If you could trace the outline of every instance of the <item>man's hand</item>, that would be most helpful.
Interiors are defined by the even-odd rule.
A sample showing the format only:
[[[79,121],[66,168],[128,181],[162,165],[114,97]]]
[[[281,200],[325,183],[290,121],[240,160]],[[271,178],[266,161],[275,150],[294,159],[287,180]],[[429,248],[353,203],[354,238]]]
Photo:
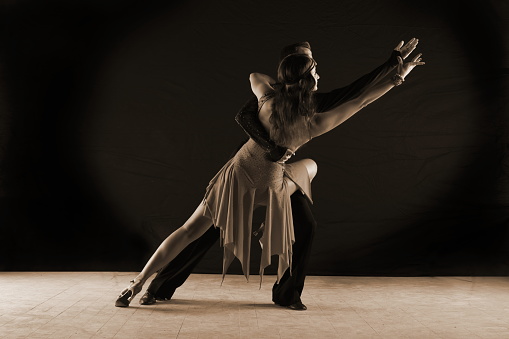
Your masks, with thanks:
[[[281,163],[281,164],[286,162],[288,160],[294,155],[295,155],[295,151],[294,153],[291,149],[286,149],[285,153],[275,162]]]
[[[289,157],[287,157],[289,149],[285,147],[276,145],[268,152],[268,157],[270,161],[282,163],[289,159]]]

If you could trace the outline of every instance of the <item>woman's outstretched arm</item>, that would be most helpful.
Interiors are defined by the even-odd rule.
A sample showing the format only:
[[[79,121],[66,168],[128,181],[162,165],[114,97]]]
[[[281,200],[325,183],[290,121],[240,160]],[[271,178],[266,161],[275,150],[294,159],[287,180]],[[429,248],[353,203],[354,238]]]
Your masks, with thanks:
[[[394,48],[388,60],[370,72],[364,75],[345,87],[335,89],[335,90],[325,93],[315,93],[314,99],[315,99],[317,106],[316,112],[319,113],[329,111],[342,104],[357,97],[384,78],[398,66],[398,56],[405,60],[412,52],[416,47],[418,43],[418,39],[412,38],[405,44],[403,40]]]
[[[389,59],[377,68],[366,74],[347,86],[339,88],[327,93],[315,93],[314,98],[317,105],[317,113],[325,112],[333,109],[341,104],[353,99],[375,83],[384,78],[398,65],[398,61],[397,57],[400,56],[404,59],[414,50],[419,40],[413,37],[406,44],[402,41],[395,47]],[[270,160],[275,162],[280,161],[287,151],[286,147],[279,146],[271,139],[269,134],[263,126],[258,117],[258,110],[257,99],[254,95],[240,110],[235,117],[236,122],[242,127],[246,134],[265,150]],[[270,77],[253,73],[258,77],[267,77],[268,83],[272,85],[276,82]]]
[[[418,65],[424,65],[421,58],[422,54],[418,54],[412,61],[404,64],[402,58],[398,56],[398,70],[395,76],[396,77],[383,79],[356,98],[344,103],[329,111],[314,115],[311,125],[311,131],[312,137],[315,137],[325,133],[333,129],[348,119],[360,110],[379,98],[386,93],[401,81],[410,73],[412,69]]]

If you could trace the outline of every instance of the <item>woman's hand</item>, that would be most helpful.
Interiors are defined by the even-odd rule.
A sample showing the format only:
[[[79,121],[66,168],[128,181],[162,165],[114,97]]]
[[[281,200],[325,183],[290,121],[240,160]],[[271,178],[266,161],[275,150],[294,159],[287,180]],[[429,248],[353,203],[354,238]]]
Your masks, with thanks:
[[[412,60],[412,61],[404,63],[402,58],[398,56],[398,61],[397,74],[398,74],[404,79],[416,66],[425,64],[426,63],[422,61],[422,53],[419,53],[419,54],[415,56]]]
[[[411,39],[411,40],[406,43],[408,44],[404,44],[404,41],[402,41],[393,49],[400,52],[403,59],[406,59],[412,52],[416,47],[419,41],[418,39],[414,38]]]

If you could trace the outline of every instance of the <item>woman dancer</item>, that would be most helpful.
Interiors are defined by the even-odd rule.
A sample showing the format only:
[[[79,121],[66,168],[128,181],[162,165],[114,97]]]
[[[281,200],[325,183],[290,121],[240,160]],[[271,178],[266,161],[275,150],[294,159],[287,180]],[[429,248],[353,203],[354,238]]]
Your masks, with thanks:
[[[329,131],[345,121],[365,106],[382,96],[392,88],[401,84],[415,66],[424,64],[419,53],[411,62],[404,63],[398,56],[399,64],[395,75],[381,80],[359,96],[327,112],[316,114],[312,94],[316,91],[319,77],[316,71],[316,62],[306,54],[292,54],[282,60],[278,69],[278,83],[274,86],[274,81],[266,75],[255,73],[250,75],[251,88],[259,101],[259,118],[275,142],[286,147],[289,152],[276,164],[267,158],[264,150],[251,139],[224,166],[211,181],[202,202],[184,225],[175,231],[163,241],[141,272],[119,296],[115,305],[121,307],[127,307],[149,277],[171,260],[190,243],[199,237],[213,224],[221,230],[221,244],[224,248],[223,279],[232,260],[237,257],[241,262],[244,275],[249,279],[249,263],[253,210],[259,206],[267,206],[262,238],[262,252],[260,271],[261,278],[265,267],[269,265],[271,256],[277,254],[279,258],[277,281],[291,265],[292,247],[294,240],[290,195],[299,190],[311,201],[310,185],[317,171],[316,163],[311,158],[285,164],[295,151],[313,138]],[[414,39],[414,49],[419,40]]]

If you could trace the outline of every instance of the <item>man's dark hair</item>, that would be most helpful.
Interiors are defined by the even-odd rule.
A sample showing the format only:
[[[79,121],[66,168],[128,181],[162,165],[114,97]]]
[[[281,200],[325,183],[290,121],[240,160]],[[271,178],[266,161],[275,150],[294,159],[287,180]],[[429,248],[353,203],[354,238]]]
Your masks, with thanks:
[[[296,43],[283,47],[280,53],[280,61],[286,57],[287,56],[291,54],[297,53],[298,48],[306,48],[311,50],[311,47],[309,43],[307,42],[299,42],[297,43]]]

